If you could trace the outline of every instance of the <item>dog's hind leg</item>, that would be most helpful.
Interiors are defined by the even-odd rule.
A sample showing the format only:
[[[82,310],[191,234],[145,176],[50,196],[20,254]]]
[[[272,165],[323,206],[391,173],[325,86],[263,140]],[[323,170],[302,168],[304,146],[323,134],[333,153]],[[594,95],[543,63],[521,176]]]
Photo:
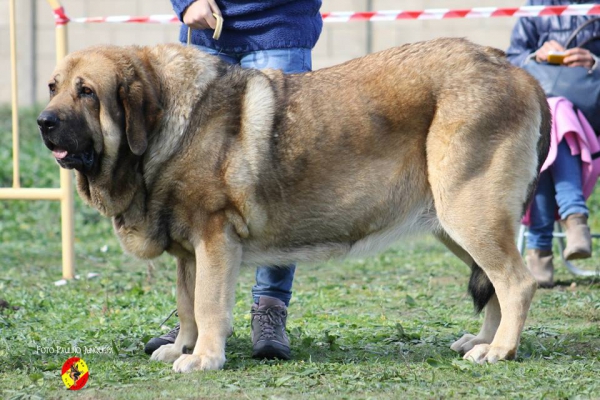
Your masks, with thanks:
[[[180,322],[180,330],[174,343],[161,346],[153,352],[151,359],[156,361],[173,362],[179,358],[185,352],[184,348],[192,350],[197,340],[198,332],[194,314],[194,302],[195,270],[196,268],[194,259],[189,259],[177,258],[177,311]]]
[[[486,317],[483,335],[488,337],[497,323],[498,327],[491,343],[476,344],[465,354],[465,358],[478,362],[494,362],[515,357],[520,337],[536,287],[536,282],[527,270],[515,243],[515,231],[526,193],[525,186],[519,205],[510,210],[510,203],[516,204],[515,200],[504,198],[503,193],[513,193],[508,183],[504,182],[498,187],[484,182],[503,181],[495,173],[493,177],[483,172],[482,180],[475,179],[446,187],[446,192],[442,196],[440,190],[434,192],[438,217],[441,225],[451,238],[472,257],[476,265],[472,267],[476,274],[470,281],[470,290],[479,306],[487,304]],[[460,351],[466,351],[474,338],[468,338],[455,346]],[[490,281],[495,291],[490,290]],[[481,266],[480,272],[475,266]]]
[[[454,254],[472,269],[470,286],[472,295],[476,298],[476,308],[480,311],[482,307],[485,307],[485,318],[480,332],[476,335],[466,334],[451,345],[451,349],[460,353],[464,354],[472,349],[475,345],[482,344],[490,344],[494,337],[501,319],[501,315],[500,308],[496,294],[493,291],[493,286],[489,283],[492,291],[491,296],[486,293],[476,293],[475,286],[479,286],[474,281],[479,280],[478,275],[481,271],[480,267],[476,264],[468,252],[467,252],[455,242],[444,232],[439,232],[434,235],[442,243]],[[486,290],[490,290],[488,286]]]
[[[214,370],[222,368],[225,362],[225,346],[226,340],[232,330],[233,320],[232,310],[235,303],[235,290],[242,257],[242,247],[234,228],[228,221],[224,214],[215,214],[204,224],[199,241],[196,245],[196,272],[194,294],[194,314],[198,332],[198,337],[192,354],[182,354],[173,365],[174,372],[191,372],[197,370]]]
[[[474,261],[469,289],[474,298],[477,308],[487,307],[482,339],[488,339],[497,324],[497,328],[490,343],[471,342],[476,338],[468,337],[452,346],[459,351],[466,351],[465,358],[478,362],[492,362],[515,358],[521,334],[537,284],[529,272],[516,246],[516,232],[531,185],[537,175],[538,156],[536,144],[540,137],[540,114],[531,109],[532,102],[523,110],[502,108],[510,105],[494,104],[471,111],[471,116],[464,116],[454,107],[440,107],[445,110],[430,130],[427,146],[428,176],[439,223],[448,236],[471,256]],[[509,120],[501,114],[512,115]],[[457,114],[462,118],[456,123]]]
[[[451,347],[460,352],[466,352],[465,358],[478,362],[492,362],[515,358],[521,334],[536,287],[536,282],[527,270],[521,256],[516,247],[514,236],[519,213],[508,213],[502,199],[493,199],[493,194],[498,194],[498,190],[486,188],[482,189],[481,185],[467,183],[458,187],[454,196],[436,207],[441,225],[456,243],[466,250],[476,263],[472,266],[474,272],[469,287],[478,308],[486,304],[486,318],[480,334],[474,337],[467,336]],[[480,208],[487,203],[486,210]],[[490,281],[494,288],[490,290]],[[480,271],[476,266],[482,266]]]

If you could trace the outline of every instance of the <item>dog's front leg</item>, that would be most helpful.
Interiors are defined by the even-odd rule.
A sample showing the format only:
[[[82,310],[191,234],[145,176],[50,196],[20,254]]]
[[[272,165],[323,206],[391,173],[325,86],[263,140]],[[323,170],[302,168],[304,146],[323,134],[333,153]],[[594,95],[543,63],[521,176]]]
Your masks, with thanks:
[[[175,362],[173,368],[175,372],[190,372],[196,370],[213,370],[222,368],[225,362],[225,341],[231,332],[233,324],[233,308],[235,301],[235,289],[241,262],[242,250],[241,245],[232,226],[228,224],[224,216],[215,216],[210,220],[202,233],[202,237],[196,248],[196,271],[194,305],[194,311],[198,332],[198,337],[192,354],[182,354]]]
[[[163,345],[152,353],[151,360],[162,361],[171,363],[178,359],[184,352],[184,347],[190,350],[193,349],[196,342],[198,333],[194,312],[194,297],[196,269],[196,264],[194,259],[189,259],[177,258],[177,310],[180,323],[180,331],[176,338],[175,343],[171,344]]]

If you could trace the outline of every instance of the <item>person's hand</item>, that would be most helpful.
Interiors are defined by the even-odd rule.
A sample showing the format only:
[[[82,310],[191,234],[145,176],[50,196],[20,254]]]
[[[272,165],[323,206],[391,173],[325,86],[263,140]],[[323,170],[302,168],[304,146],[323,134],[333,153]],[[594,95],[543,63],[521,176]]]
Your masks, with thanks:
[[[220,10],[214,0],[196,0],[184,11],[183,18],[183,23],[193,29],[216,29],[216,20],[213,15],[214,14],[221,15]]]
[[[595,61],[590,51],[586,49],[582,48],[572,48],[565,51],[565,57],[562,63],[570,67],[580,66],[585,67],[589,69],[594,65]]]
[[[563,46],[554,40],[551,40],[544,43],[542,47],[536,51],[535,58],[537,62],[543,62],[547,61],[548,55],[551,52],[564,52],[565,50]]]

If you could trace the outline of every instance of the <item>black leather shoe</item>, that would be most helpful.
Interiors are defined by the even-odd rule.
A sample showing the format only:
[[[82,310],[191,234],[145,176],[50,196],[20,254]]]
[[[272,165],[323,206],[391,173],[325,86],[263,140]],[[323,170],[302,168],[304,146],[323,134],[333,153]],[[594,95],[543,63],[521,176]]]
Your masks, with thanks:
[[[180,329],[180,325],[178,322],[175,327],[167,333],[161,336],[150,339],[146,344],[144,348],[144,352],[150,356],[155,350],[164,345],[174,343]]]

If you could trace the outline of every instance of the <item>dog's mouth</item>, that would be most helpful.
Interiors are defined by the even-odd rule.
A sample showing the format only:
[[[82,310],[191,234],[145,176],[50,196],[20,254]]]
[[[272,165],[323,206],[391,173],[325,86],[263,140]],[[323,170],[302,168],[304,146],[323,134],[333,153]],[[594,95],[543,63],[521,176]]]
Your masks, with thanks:
[[[58,149],[56,149],[52,151],[52,152],[57,161],[60,160],[61,160],[67,157],[68,153],[66,150]]]
[[[50,146],[53,155],[60,166],[66,169],[74,169],[83,173],[88,173],[92,171],[95,165],[97,158],[97,154],[92,147],[86,151],[74,153],[62,148],[54,146]]]

